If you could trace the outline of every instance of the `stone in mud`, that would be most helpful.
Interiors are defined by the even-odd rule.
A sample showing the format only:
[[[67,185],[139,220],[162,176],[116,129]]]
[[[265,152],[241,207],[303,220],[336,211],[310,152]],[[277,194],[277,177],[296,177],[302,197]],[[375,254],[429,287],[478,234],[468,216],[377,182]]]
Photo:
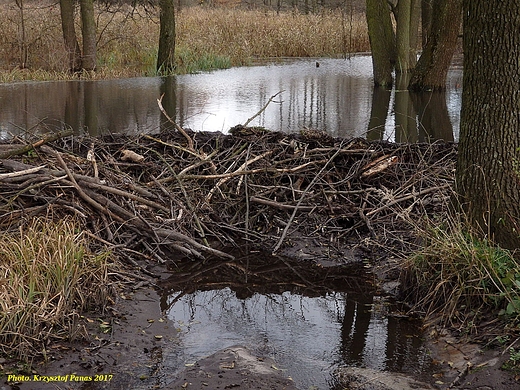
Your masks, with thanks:
[[[428,384],[420,382],[401,374],[387,372],[383,372],[371,369],[351,367],[347,367],[338,369],[335,374],[337,379],[343,388],[351,390],[427,390],[434,388]]]
[[[288,378],[283,375],[283,371],[276,367],[275,363],[272,359],[256,357],[243,346],[232,346],[198,361],[192,366],[187,368],[182,372],[177,380],[167,385],[164,389],[173,390],[191,389],[201,390],[214,389],[275,390],[296,390],[294,383]]]

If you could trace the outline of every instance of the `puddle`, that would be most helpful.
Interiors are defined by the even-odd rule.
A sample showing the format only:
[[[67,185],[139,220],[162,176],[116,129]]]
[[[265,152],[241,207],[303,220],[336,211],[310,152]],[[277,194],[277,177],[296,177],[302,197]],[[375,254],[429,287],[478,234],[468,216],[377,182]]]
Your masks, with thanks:
[[[178,371],[199,359],[227,347],[239,344],[247,347],[260,356],[267,356],[275,360],[278,368],[293,379],[299,389],[334,389],[332,374],[340,366],[353,366],[411,374],[415,378],[424,377],[429,372],[430,362],[426,349],[423,347],[418,323],[399,315],[397,308],[388,298],[377,294],[370,275],[360,266],[323,267],[294,261],[259,252],[239,255],[233,262],[209,262],[203,265],[191,262],[173,267],[171,276],[164,284],[161,307],[178,331],[179,342],[169,350],[163,351],[164,365]]]

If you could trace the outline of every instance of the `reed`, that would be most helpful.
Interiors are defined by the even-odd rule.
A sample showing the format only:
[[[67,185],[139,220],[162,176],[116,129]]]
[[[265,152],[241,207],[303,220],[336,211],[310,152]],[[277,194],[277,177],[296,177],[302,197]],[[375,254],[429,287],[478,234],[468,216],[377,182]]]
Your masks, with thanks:
[[[177,67],[179,73],[250,64],[253,59],[276,57],[340,57],[348,53],[369,51],[369,44],[364,14],[347,15],[340,10],[324,10],[314,14],[303,14],[292,11],[278,13],[274,11],[197,7],[184,8],[177,13]],[[5,82],[30,79],[44,80],[72,78],[67,72],[67,54],[63,46],[59,8],[59,4],[37,1],[24,6],[23,17],[25,29],[21,29],[22,12],[19,8],[12,2],[0,4],[0,81]],[[110,78],[154,75],[159,29],[157,10],[150,11],[125,5],[113,6],[108,9],[98,4],[97,8],[98,54],[98,72],[84,77],[93,78]],[[79,19],[76,30],[81,41]],[[14,68],[27,68],[21,72]]]
[[[102,310],[109,301],[113,289],[108,279],[109,262],[110,252],[93,253],[89,248],[87,238],[77,228],[76,222],[69,217],[57,222],[53,222],[45,218],[36,218],[25,227],[21,227],[17,233],[3,234],[0,241],[0,350],[7,356],[27,361],[35,355],[45,356],[45,347],[50,340],[72,340],[82,336],[82,328],[78,323],[79,315],[89,309]]]

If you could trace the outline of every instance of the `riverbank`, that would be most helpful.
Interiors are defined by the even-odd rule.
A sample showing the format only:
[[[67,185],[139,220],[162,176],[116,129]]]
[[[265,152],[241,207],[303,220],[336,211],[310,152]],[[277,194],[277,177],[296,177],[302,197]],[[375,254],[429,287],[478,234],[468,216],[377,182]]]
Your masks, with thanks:
[[[396,295],[400,289],[403,254],[417,251],[422,245],[419,229],[427,218],[446,215],[452,188],[457,146],[451,143],[405,144],[334,138],[320,131],[303,131],[299,134],[274,133],[261,128],[246,128],[237,126],[227,135],[216,133],[196,133],[178,128],[152,135],[129,136],[113,135],[101,138],[67,136],[30,140],[36,146],[24,149],[17,143],[2,146],[0,194],[7,202],[1,206],[0,227],[7,232],[23,229],[25,220],[41,215],[61,219],[72,214],[95,245],[108,250],[127,268],[116,276],[121,282],[116,305],[110,305],[107,317],[84,313],[81,322],[89,332],[86,341],[67,345],[64,341],[49,347],[44,357],[57,359],[48,375],[76,371],[57,357],[69,358],[85,372],[120,372],[120,378],[131,377],[120,365],[127,359],[141,359],[143,372],[136,369],[132,377],[138,381],[159,380],[153,373],[154,348],[173,330],[155,305],[154,313],[143,311],[144,302],[158,302],[149,289],[142,296],[139,286],[156,287],[161,268],[189,258],[198,273],[209,258],[222,262],[231,261],[233,256],[224,250],[225,245],[237,246],[246,243],[301,261],[326,266],[354,263],[362,264],[376,275],[380,289]],[[140,332],[141,344],[133,333],[120,340],[123,329]],[[113,348],[109,355],[126,351],[127,358],[99,355]],[[38,364],[27,369],[29,373],[45,371]],[[454,382],[447,377],[433,380],[444,384]],[[510,339],[505,345],[514,347],[514,331]],[[23,372],[23,366],[15,366],[13,373]],[[449,372],[450,359],[442,360]],[[129,320],[136,312],[138,324]],[[103,336],[104,329],[112,336]],[[2,365],[9,363],[4,356]]]
[[[287,57],[344,57],[350,53],[370,51],[365,15],[361,13],[348,14],[342,9],[328,10],[323,8],[320,12],[305,14],[295,10],[279,12],[263,9],[217,8],[202,6],[194,6],[180,9],[176,15],[176,73],[181,74],[246,65],[259,58]],[[123,78],[156,75],[156,63],[159,29],[159,9],[117,4],[113,5],[96,5],[96,19],[98,23],[98,59],[96,72],[72,76],[68,71],[68,55],[63,44],[59,4],[45,1],[24,3],[23,14],[18,7],[10,3],[0,4],[0,82],[10,82],[26,80],[51,80]],[[22,16],[24,23],[23,41],[19,41]]]

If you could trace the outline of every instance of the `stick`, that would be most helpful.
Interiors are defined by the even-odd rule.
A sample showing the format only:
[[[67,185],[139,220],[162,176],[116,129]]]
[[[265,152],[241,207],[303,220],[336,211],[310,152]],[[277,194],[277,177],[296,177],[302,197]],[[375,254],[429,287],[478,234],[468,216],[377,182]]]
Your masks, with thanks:
[[[193,151],[194,151],[194,147],[193,140],[188,135],[183,128],[176,123],[166,112],[164,108],[163,109],[162,100],[164,96],[164,94],[163,93],[159,99],[157,99],[157,100],[159,108],[163,114],[175,127],[186,139],[188,143],[188,148]]]
[[[247,120],[243,126],[243,127],[247,127],[251,121],[252,121],[261,114],[265,110],[275,97],[284,92],[283,90],[276,93],[276,94],[270,97],[266,104],[262,107],[260,111],[259,111],[253,116]]]
[[[367,217],[375,214],[379,212],[400,202],[414,198],[414,197],[424,195],[434,191],[438,191],[452,186],[452,184],[445,184],[445,185],[434,187],[404,196],[397,199],[387,204],[369,212],[366,215]]]
[[[12,172],[10,173],[0,174],[0,180],[7,178],[9,178],[21,176],[28,174],[34,173],[39,171],[45,167],[45,165],[41,166],[40,166],[20,171]]]
[[[47,136],[34,143],[26,145],[20,148],[8,151],[4,153],[0,154],[0,159],[6,159],[11,157],[17,155],[23,154],[40,146],[46,143],[51,142],[56,140],[73,134],[73,129],[61,131]]]
[[[293,211],[289,220],[285,227],[283,232],[279,240],[275,246],[273,250],[274,255],[280,247],[287,234],[289,228],[292,223],[297,212],[307,193],[314,185],[318,179],[327,167],[334,159],[340,152],[341,148],[341,144],[336,152],[325,164],[318,173],[313,179],[302,194],[296,206]]]
[[[238,168],[235,172],[239,172],[246,168],[247,168],[248,165],[261,159],[268,156],[274,152],[272,150],[266,152],[247,161]],[[222,178],[217,183],[210,191],[206,197],[206,202],[208,202],[209,203],[215,191],[220,188],[220,186],[229,180],[232,176],[226,176]]]

